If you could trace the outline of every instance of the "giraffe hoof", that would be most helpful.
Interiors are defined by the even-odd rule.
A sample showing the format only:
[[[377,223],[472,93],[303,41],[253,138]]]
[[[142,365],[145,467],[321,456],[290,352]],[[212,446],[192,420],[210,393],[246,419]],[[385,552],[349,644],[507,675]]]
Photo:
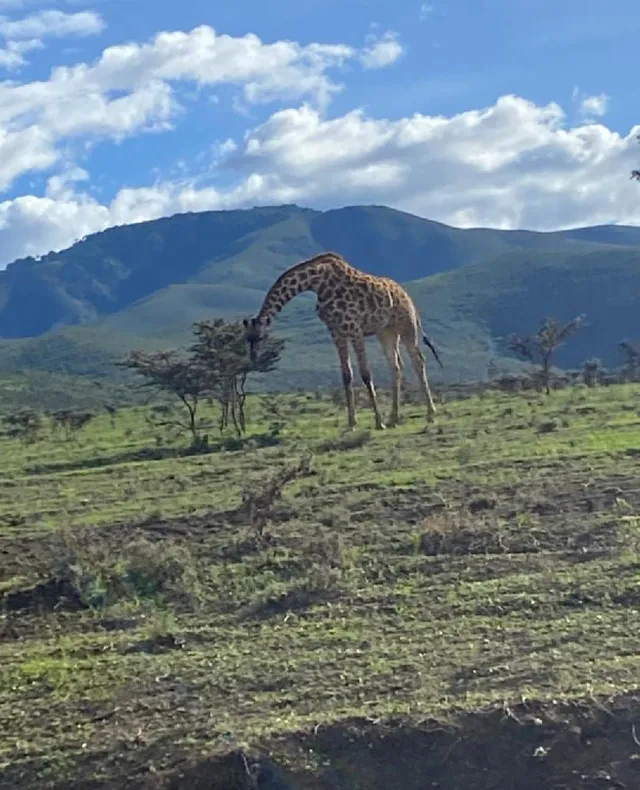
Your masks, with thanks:
[[[386,425],[382,422],[378,422],[375,426],[377,430],[384,430],[386,429]]]

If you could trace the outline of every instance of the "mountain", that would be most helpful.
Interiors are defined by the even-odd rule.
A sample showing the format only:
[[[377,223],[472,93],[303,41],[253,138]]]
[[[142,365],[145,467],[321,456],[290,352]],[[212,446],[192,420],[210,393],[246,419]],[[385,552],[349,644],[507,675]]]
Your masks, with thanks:
[[[548,233],[455,228],[382,206],[354,206],[322,212],[290,205],[249,209],[184,214],[95,233],[60,252],[16,261],[0,274],[0,372],[49,371],[64,375],[117,376],[112,363],[132,347],[160,347],[189,341],[192,322],[215,316],[238,317],[255,312],[272,281],[291,264],[325,250],[336,250],[354,265],[374,274],[386,274],[406,284],[422,312],[425,329],[442,350],[447,379],[484,378],[489,359],[505,360],[504,338],[509,332],[534,332],[544,314],[568,319],[585,312],[590,324],[565,345],[558,360],[573,367],[595,354],[608,364],[616,360],[616,342],[628,336],[639,336],[637,309],[640,280],[640,227],[603,226]],[[281,369],[270,377],[269,386],[314,386],[338,379],[335,352],[313,308],[313,295],[302,295],[286,307],[273,329],[290,340]],[[383,359],[373,344],[372,358],[377,370]],[[441,373],[432,366],[434,380]],[[378,376],[386,379],[384,365]]]

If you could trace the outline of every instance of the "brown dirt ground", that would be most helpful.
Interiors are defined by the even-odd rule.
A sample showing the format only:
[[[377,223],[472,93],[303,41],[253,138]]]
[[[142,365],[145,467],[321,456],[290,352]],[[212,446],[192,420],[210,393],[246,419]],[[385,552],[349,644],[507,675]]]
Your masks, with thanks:
[[[159,773],[149,772],[130,777],[100,781],[86,778],[57,784],[52,790],[237,790],[465,790],[637,790],[640,786],[640,743],[636,728],[640,726],[640,696],[627,695],[612,699],[543,705],[532,704],[451,716],[447,721],[350,721],[264,743],[249,753],[238,750]],[[319,770],[289,769],[290,764],[300,765],[311,751],[324,764]],[[0,780],[1,788],[19,788],[8,775]]]
[[[375,790],[592,790],[640,790],[640,697],[632,693],[606,700],[589,699],[571,703],[525,704],[514,707],[451,715],[447,721],[344,722],[254,745],[256,750],[245,754],[237,751],[191,764],[180,764],[160,772],[137,771],[129,778],[94,779],[95,762],[76,766],[77,781],[56,785],[52,790],[209,790]],[[448,510],[460,521],[456,536],[460,555],[473,553],[476,537],[479,551],[496,555],[491,573],[499,573],[500,553],[511,565],[518,551],[533,563],[538,552],[558,552],[576,560],[611,550],[615,522],[606,518],[620,497],[637,513],[640,505],[640,478],[629,475],[613,475],[585,480],[585,473],[551,471],[544,481],[486,488],[445,483],[436,490],[419,487],[380,491],[380,497],[371,497],[371,491],[351,492],[348,509],[351,521],[343,530],[357,529],[361,520],[391,521],[399,527],[385,538],[398,548],[417,525]],[[219,554],[231,522],[238,519],[230,512],[200,517],[93,528],[114,549],[137,534],[152,534],[155,539],[185,539],[197,551]],[[49,563],[57,548],[55,535],[4,536],[0,544],[0,581]],[[474,525],[485,516],[507,519],[525,513],[545,521],[537,544],[527,529],[526,542],[519,545],[517,535],[501,537],[512,544],[489,543]],[[171,743],[156,742],[136,755],[138,766],[153,766],[159,750],[171,751]],[[60,603],[65,591],[47,584],[34,593],[34,603]],[[6,769],[0,776],[0,788],[36,787]],[[311,750],[325,765],[304,771],[304,755]],[[431,538],[422,546],[424,553],[440,554],[439,542]],[[285,504],[278,510],[281,523],[293,516]],[[0,638],[18,638],[21,634],[3,633]],[[446,563],[457,548],[449,546]],[[21,632],[20,622],[11,624]]]

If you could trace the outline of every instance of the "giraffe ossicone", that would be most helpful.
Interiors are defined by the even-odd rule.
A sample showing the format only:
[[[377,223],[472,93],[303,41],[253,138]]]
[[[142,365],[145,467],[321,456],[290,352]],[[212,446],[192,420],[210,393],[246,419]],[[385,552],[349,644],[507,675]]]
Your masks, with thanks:
[[[368,392],[377,429],[385,427],[378,405],[376,393],[365,350],[365,337],[377,336],[392,371],[393,381],[391,412],[387,424],[392,427],[398,423],[403,364],[400,352],[401,343],[409,356],[427,404],[427,421],[433,421],[436,411],[426,373],[425,357],[420,346],[422,339],[442,366],[437,352],[423,331],[415,304],[405,289],[391,278],[368,274],[351,265],[337,253],[325,252],[296,264],[280,275],[268,291],[258,314],[249,320],[244,319],[245,337],[253,357],[265,330],[283,307],[299,293],[312,290],[317,296],[316,311],[330,333],[338,353],[347,403],[348,429],[356,426],[356,413],[349,345],[353,346],[362,380]]]

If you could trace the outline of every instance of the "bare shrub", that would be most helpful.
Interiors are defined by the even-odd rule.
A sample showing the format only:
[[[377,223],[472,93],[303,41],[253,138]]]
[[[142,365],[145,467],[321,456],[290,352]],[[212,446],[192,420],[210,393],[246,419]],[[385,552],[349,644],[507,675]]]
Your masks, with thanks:
[[[242,502],[241,509],[245,514],[258,539],[262,539],[265,527],[270,518],[274,504],[281,499],[285,487],[297,478],[309,474],[311,467],[311,456],[304,454],[296,464],[284,467],[274,474],[265,477],[261,480],[253,482],[242,491]]]
[[[318,447],[321,452],[338,451],[346,451],[360,448],[369,443],[373,437],[371,431],[361,431],[359,432],[351,432],[335,438],[329,438],[321,442]]]
[[[5,434],[11,438],[15,438],[25,444],[30,444],[35,442],[40,438],[42,427],[42,417],[40,413],[31,409],[24,409],[16,413],[8,415],[3,418],[3,423],[5,427]]]

